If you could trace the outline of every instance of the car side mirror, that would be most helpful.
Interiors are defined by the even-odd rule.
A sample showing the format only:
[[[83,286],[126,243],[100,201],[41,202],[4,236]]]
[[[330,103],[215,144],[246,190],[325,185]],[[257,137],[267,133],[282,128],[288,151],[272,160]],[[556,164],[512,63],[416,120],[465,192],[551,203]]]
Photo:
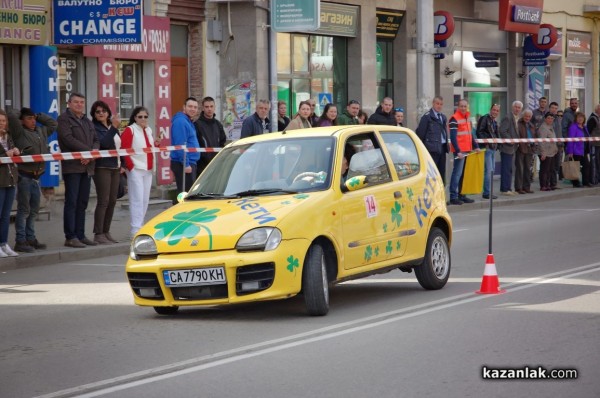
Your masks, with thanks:
[[[361,175],[356,176],[352,177],[345,181],[343,185],[344,191],[355,191],[363,188],[367,186],[368,185],[367,176]]]
[[[180,192],[177,196],[177,201],[178,203],[182,203],[187,195],[187,192]]]

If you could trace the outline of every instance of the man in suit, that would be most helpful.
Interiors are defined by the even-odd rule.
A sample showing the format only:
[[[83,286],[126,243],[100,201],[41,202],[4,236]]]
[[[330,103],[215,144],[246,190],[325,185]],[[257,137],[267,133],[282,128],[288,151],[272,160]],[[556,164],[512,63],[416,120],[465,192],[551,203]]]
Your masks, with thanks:
[[[501,183],[500,190],[502,195],[511,196],[517,194],[511,190],[513,169],[514,157],[518,144],[509,144],[505,143],[499,145],[499,148],[501,156]],[[518,139],[519,135],[517,125],[523,106],[522,101],[514,101],[512,104],[512,112],[504,117],[500,123],[499,132],[500,138],[509,139]]]
[[[432,108],[421,117],[416,133],[424,144],[436,165],[445,185],[446,163],[446,155],[449,151],[448,141],[447,120],[446,116],[442,113],[443,105],[443,98],[440,96],[435,96],[432,102]]]

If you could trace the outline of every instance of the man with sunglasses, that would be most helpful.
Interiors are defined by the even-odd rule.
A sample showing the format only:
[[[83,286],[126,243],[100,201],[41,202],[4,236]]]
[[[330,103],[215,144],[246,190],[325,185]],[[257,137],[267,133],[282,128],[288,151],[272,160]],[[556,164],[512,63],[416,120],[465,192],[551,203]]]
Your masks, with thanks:
[[[65,190],[63,218],[64,219],[65,247],[81,248],[98,244],[85,236],[85,225],[86,211],[89,199],[91,184],[91,177],[94,173],[95,163],[93,159],[61,160],[61,167]],[[71,93],[68,102],[68,108],[58,118],[58,141],[61,152],[84,152],[99,149],[99,143],[93,123],[85,114],[85,95],[78,93]]]

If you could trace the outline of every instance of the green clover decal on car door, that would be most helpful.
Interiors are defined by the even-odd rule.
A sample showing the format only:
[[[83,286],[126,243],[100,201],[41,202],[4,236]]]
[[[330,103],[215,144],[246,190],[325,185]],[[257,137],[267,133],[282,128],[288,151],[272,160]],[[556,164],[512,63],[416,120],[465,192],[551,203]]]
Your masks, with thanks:
[[[400,226],[400,225],[402,221],[401,209],[401,205],[396,201],[394,205],[391,210],[391,218],[392,222],[395,222],[396,226]]]
[[[193,239],[203,229],[208,233],[209,243],[208,249],[212,251],[212,233],[208,227],[202,224],[211,222],[215,220],[217,216],[215,214],[221,209],[210,209],[200,208],[187,212],[177,213],[172,220],[160,223],[153,227],[158,231],[154,234],[154,238],[158,240],[167,240],[168,245],[172,246],[176,245],[184,238]]]
[[[299,259],[294,257],[293,255],[290,255],[287,259],[288,264],[286,268],[291,272],[294,272],[295,274],[295,270],[299,267]]]

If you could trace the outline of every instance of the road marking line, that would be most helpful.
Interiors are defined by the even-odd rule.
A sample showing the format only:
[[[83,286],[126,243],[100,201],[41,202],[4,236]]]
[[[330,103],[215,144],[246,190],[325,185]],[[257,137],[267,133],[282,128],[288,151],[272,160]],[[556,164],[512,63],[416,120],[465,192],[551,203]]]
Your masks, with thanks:
[[[52,398],[67,397],[90,398],[113,393],[131,388],[212,368],[234,362],[321,341],[344,335],[369,329],[406,319],[453,307],[499,296],[495,295],[479,295],[469,292],[417,305],[333,325],[311,331],[258,343],[199,357],[117,377],[75,387],[36,397],[37,398]],[[554,283],[560,280],[600,271],[600,262],[589,264],[536,277],[529,278],[503,286],[508,293],[526,289],[544,284]]]

